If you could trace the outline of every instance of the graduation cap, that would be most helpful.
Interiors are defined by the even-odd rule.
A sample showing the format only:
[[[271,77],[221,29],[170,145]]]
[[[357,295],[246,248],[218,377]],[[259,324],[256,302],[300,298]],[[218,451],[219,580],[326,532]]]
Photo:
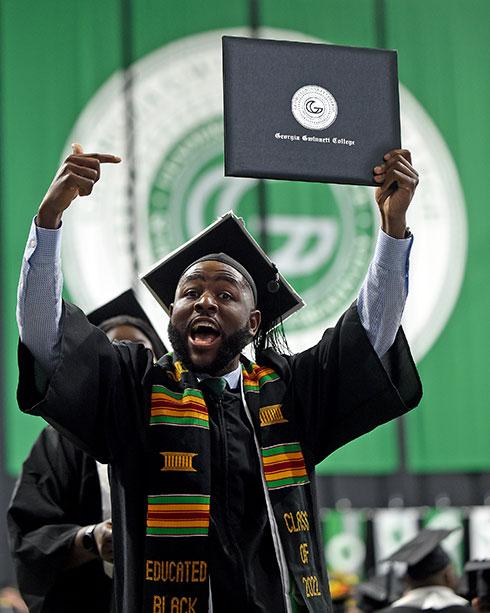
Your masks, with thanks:
[[[158,359],[167,352],[165,345],[142,307],[137,299],[133,289],[128,289],[113,299],[91,312],[87,316],[88,320],[94,325],[98,327],[112,319],[126,316],[132,319],[126,323],[136,327],[148,337],[151,342],[154,349],[156,359]],[[122,321],[119,322],[115,321],[113,325],[123,325]]]
[[[389,562],[399,562],[406,563],[407,567],[406,573],[411,579],[418,580],[422,580],[443,569],[452,561],[449,556],[440,545],[443,540],[458,528],[448,529],[429,529],[427,528],[420,531],[415,538],[406,543],[384,561]]]
[[[235,266],[246,279],[248,273],[256,287],[256,305],[262,315],[261,329],[267,331],[304,306],[304,302],[287,281],[282,277],[273,263],[247,230],[243,220],[230,211],[178,248],[162,259],[140,278],[163,308],[169,314],[170,305],[173,303],[176,289],[182,274],[196,261],[210,254],[224,254],[237,262],[239,266]],[[221,261],[234,265],[224,257]],[[245,275],[240,267],[245,269]]]
[[[490,598],[490,560],[473,560],[466,563],[464,567],[466,587],[465,593],[468,599],[471,599],[475,597],[486,599],[488,601]]]
[[[385,608],[401,595],[403,591],[403,587],[402,583],[398,577],[393,577],[389,580],[386,574],[375,576],[368,580],[359,584],[356,588],[355,593],[357,601],[357,607],[367,613]]]

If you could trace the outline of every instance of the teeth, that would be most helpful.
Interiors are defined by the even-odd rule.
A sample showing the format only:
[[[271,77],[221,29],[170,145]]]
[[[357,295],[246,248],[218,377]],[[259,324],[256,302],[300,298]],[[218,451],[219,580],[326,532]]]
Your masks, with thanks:
[[[190,334],[194,339],[198,335],[208,335],[219,336],[219,329],[211,322],[205,321],[207,322],[196,322],[192,325]]]
[[[192,331],[196,331],[200,329],[206,330],[209,329],[215,332],[217,332],[217,328],[213,325],[212,324],[207,322],[205,323],[198,322],[192,326]]]

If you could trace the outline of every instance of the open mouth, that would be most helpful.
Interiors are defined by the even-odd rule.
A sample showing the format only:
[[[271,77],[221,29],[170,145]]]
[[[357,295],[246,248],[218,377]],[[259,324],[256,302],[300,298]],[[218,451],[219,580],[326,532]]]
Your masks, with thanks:
[[[189,336],[193,344],[203,346],[211,346],[221,335],[219,329],[214,323],[206,321],[206,322],[199,321],[194,323],[191,327]]]

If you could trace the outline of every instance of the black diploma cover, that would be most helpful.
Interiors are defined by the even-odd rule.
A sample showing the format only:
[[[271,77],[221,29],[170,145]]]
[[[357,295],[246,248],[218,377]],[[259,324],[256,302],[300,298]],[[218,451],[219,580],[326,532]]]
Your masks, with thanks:
[[[224,36],[223,42],[224,113],[225,129],[225,176],[235,176],[367,185],[373,185],[373,167],[383,161],[383,155],[391,149],[400,148],[400,123],[396,51],[318,44]]]

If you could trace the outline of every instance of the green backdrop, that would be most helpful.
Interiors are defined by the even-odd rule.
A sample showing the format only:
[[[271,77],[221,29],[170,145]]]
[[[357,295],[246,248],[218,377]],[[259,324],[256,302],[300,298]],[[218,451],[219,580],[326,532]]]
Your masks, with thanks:
[[[418,99],[440,130],[455,160],[466,201],[469,231],[466,273],[458,302],[442,334],[419,365],[425,391],[422,406],[406,418],[407,464],[410,471],[423,472],[487,470],[490,466],[488,444],[490,384],[488,350],[490,342],[490,295],[488,276],[490,216],[487,199],[487,144],[490,140],[490,124],[487,120],[489,92],[490,39],[486,30],[490,19],[490,4],[485,0],[426,0],[395,1],[357,0],[263,0],[260,4],[260,22],[265,26],[298,31],[333,43],[399,49],[399,79]],[[60,1],[0,0],[0,132],[1,212],[3,361],[5,368],[6,461],[10,472],[15,475],[43,422],[20,414],[15,403],[17,332],[15,322],[15,302],[19,269],[29,224],[58,164],[62,149],[77,117],[95,92],[124,63],[123,7],[130,7],[133,60],[137,60],[170,42],[203,31],[249,25],[249,3],[243,0],[165,0],[134,0],[130,3],[113,0]],[[321,468],[326,473],[387,474],[399,469],[396,424],[388,424],[334,454]],[[424,307],[423,296],[419,296],[420,308]]]

